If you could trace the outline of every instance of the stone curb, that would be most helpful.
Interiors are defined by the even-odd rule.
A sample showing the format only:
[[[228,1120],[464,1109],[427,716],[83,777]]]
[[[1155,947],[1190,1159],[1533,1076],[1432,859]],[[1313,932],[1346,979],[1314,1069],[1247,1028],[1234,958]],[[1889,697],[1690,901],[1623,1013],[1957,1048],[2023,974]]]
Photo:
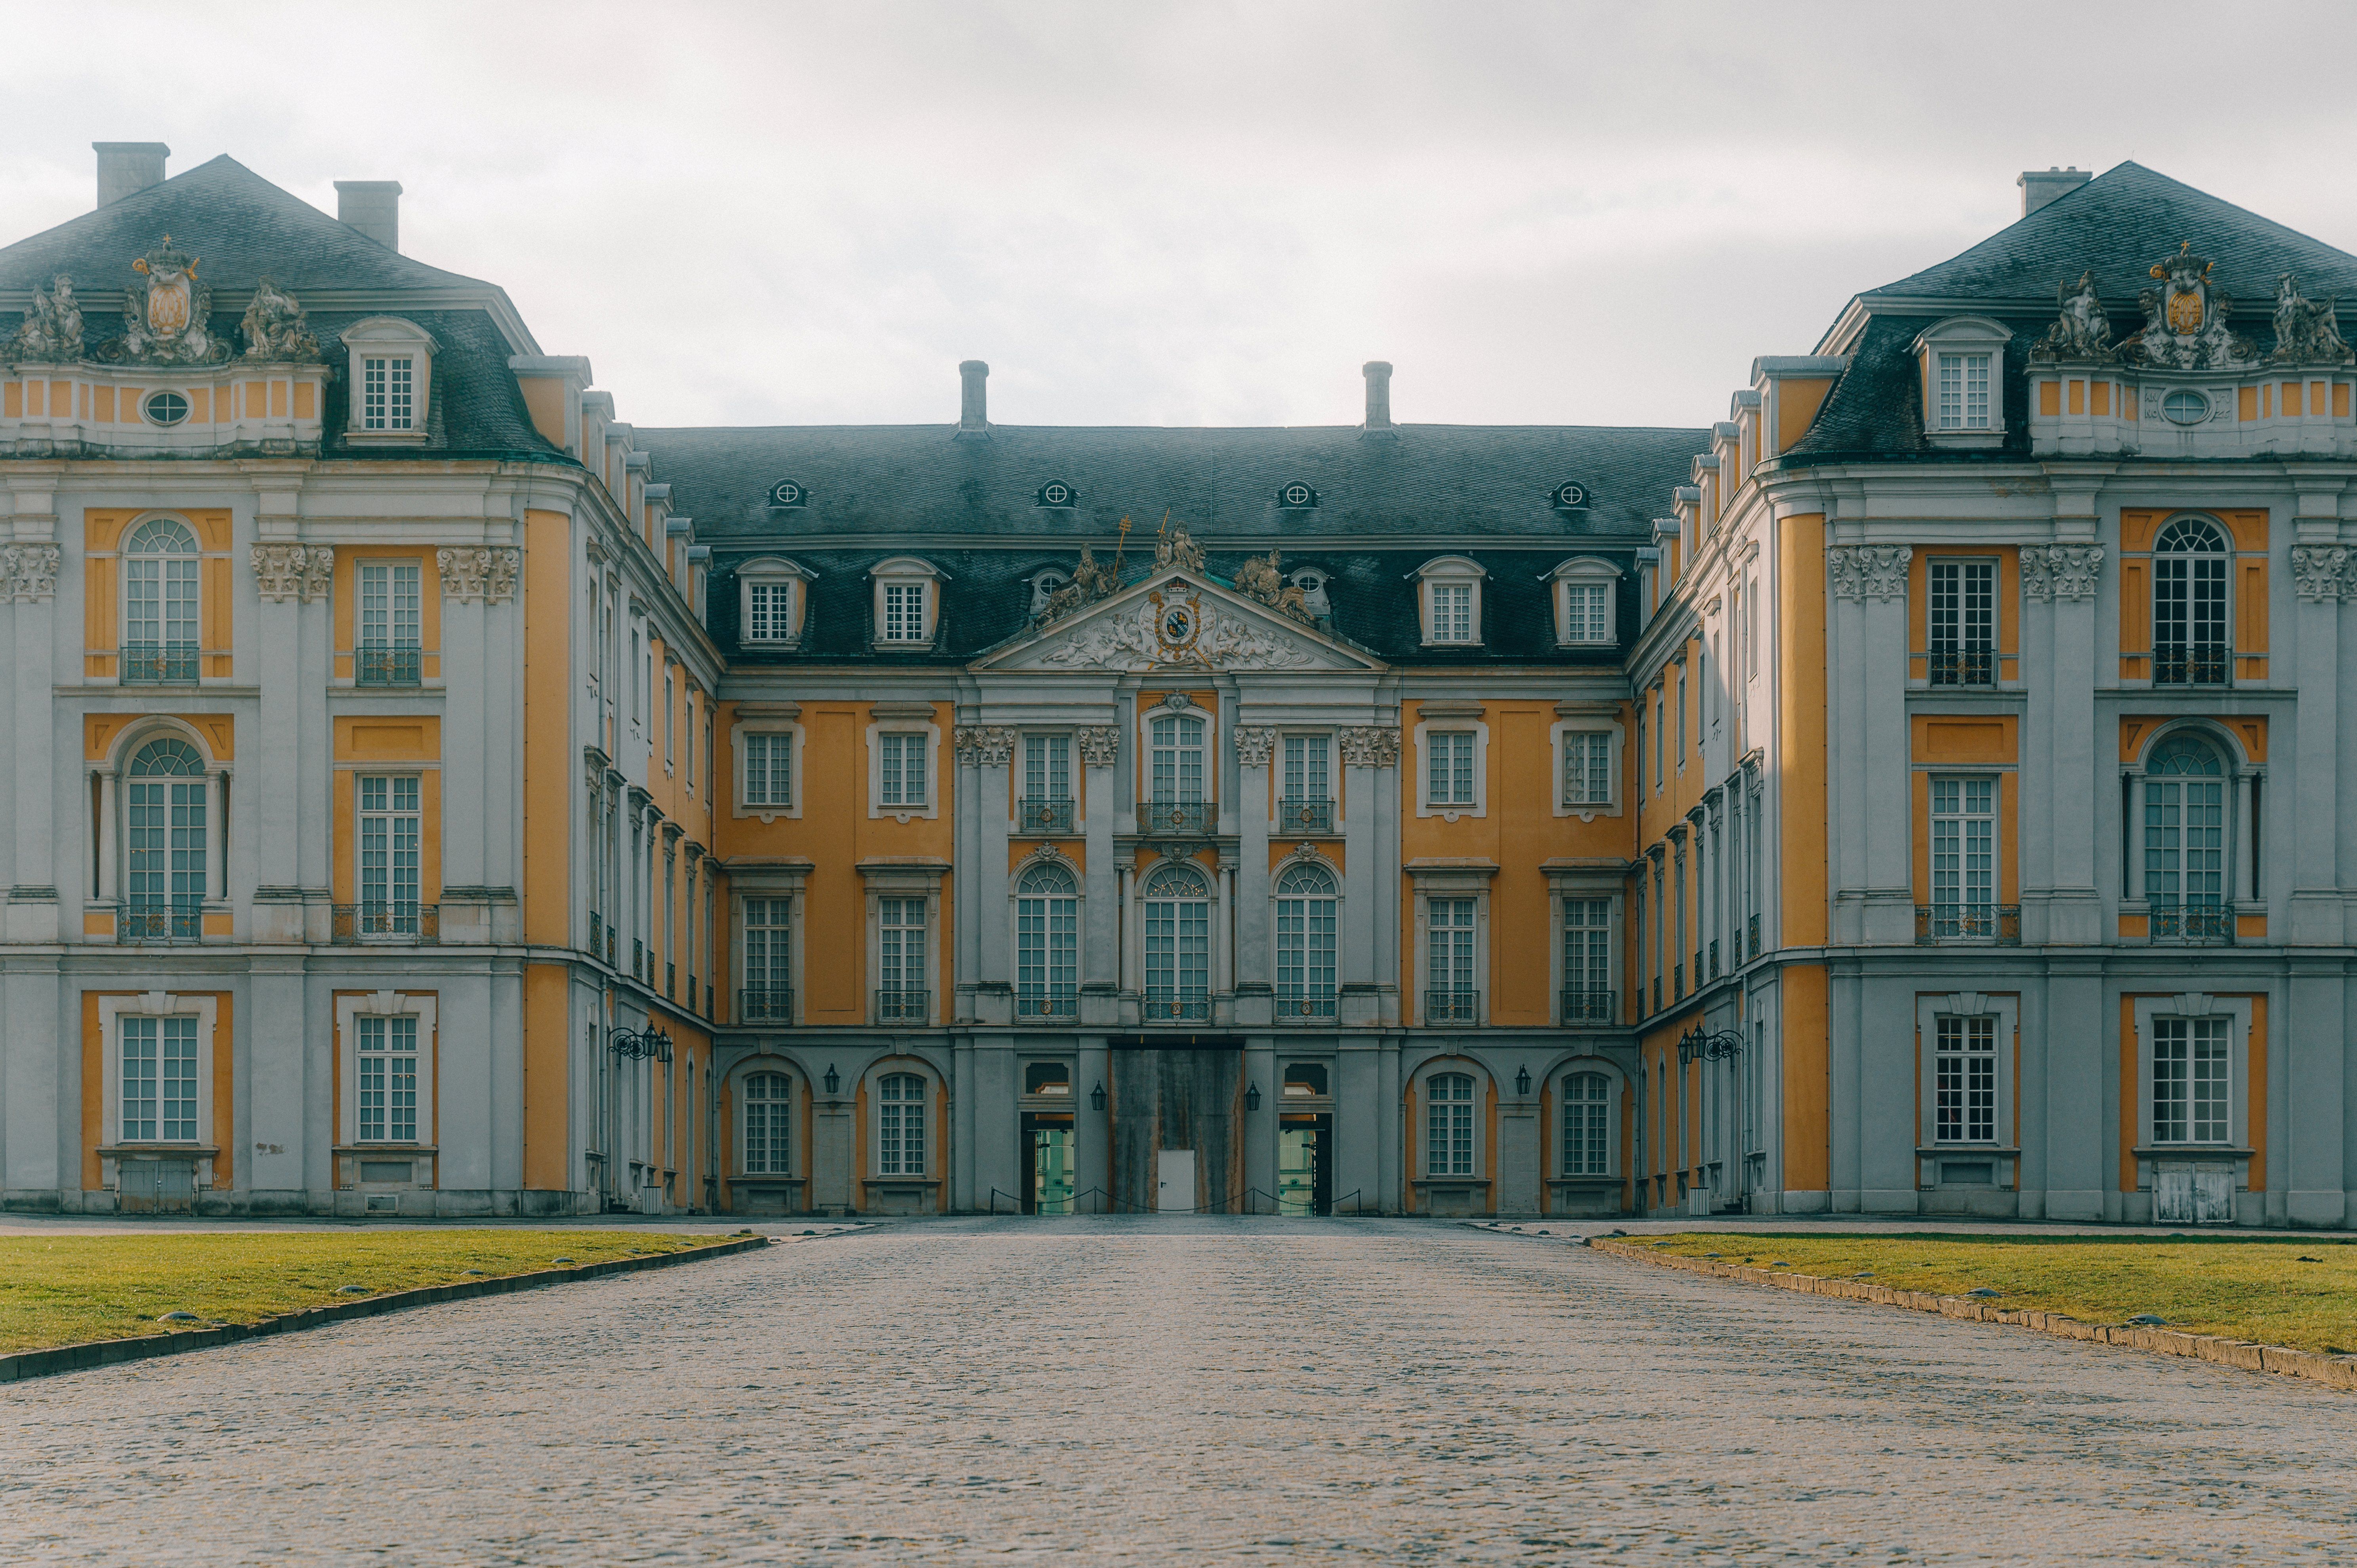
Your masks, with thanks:
[[[251,1338],[308,1329],[420,1305],[505,1294],[565,1283],[662,1267],[767,1247],[772,1239],[763,1234],[664,1253],[395,1292],[285,1314],[251,1325],[238,1325],[42,1348],[0,1356],[0,1383],[222,1346]]]
[[[2357,1390],[2357,1356],[2337,1356],[2158,1327],[2087,1324],[2057,1313],[2003,1310],[1975,1300],[1900,1289],[1858,1280],[1822,1278],[1672,1254],[1621,1240],[1590,1237],[1588,1247],[1634,1261],[1761,1285],[1827,1296],[1883,1304],[1967,1320],[2025,1327],[2050,1335],[2207,1360],[2249,1370],[2303,1377],[2337,1389]]]

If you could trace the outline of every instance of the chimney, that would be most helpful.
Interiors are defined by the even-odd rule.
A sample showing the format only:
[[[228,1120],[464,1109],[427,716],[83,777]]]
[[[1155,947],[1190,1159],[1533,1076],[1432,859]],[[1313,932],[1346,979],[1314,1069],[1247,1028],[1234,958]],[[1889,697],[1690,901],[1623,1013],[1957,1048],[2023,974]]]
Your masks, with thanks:
[[[2024,171],[2016,182],[2021,190],[2021,214],[2024,218],[2092,179],[2091,172],[2078,170],[2073,166],[2069,168],[2050,167],[2048,171]]]
[[[339,197],[339,220],[390,250],[398,251],[398,200],[403,188],[398,181],[339,181],[334,182]]]
[[[961,362],[959,368],[962,382],[961,413],[957,438],[986,437],[989,430],[986,403],[986,382],[989,368],[986,362],[975,359]]]
[[[171,150],[161,142],[95,142],[91,145],[97,155],[97,205],[102,208],[134,193],[165,181],[166,163]]]
[[[1395,435],[1390,406],[1389,387],[1394,366],[1384,361],[1367,361],[1362,368],[1365,382],[1365,413],[1362,434],[1382,435]]]

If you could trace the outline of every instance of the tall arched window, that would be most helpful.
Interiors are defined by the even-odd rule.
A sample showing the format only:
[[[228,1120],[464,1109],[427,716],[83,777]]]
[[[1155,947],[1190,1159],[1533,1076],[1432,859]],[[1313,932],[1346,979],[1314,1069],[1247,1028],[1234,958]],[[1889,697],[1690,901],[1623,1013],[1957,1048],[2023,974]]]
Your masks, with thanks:
[[[1154,831],[1202,831],[1207,824],[1204,787],[1206,721],[1189,713],[1154,716],[1150,725],[1150,824]]]
[[[2227,771],[2218,752],[2203,739],[2179,734],[2158,742],[2147,762],[2143,788],[2143,885],[2150,909],[2151,935],[2157,939],[2221,940],[2231,934],[2227,904]]]
[[[202,758],[187,741],[167,736],[147,743],[134,757],[126,771],[126,929],[133,940],[197,940],[200,937],[202,903],[208,894],[207,822],[209,785]]]
[[[2228,669],[2227,588],[2231,552],[2218,529],[2199,519],[2182,518],[2167,524],[2154,543],[2153,674],[2157,685],[2225,683]]]
[[[1433,1176],[1472,1176],[1475,1173],[1474,1080],[1469,1075],[1451,1072],[1433,1075],[1426,1082],[1428,1104],[1427,1174]]]
[[[785,1175],[791,1172],[791,1080],[785,1074],[756,1072],[743,1079],[741,1098],[743,1108],[743,1171],[748,1175]]]
[[[922,1176],[926,1172],[926,1079],[920,1075],[903,1073],[885,1075],[878,1087],[878,1175]]]
[[[1017,995],[1018,1015],[1026,1017],[1072,1018],[1077,1013],[1077,889],[1071,873],[1060,865],[1044,865],[1030,869],[1018,884],[1017,904]]]
[[[1610,1130],[1611,1082],[1603,1073],[1583,1072],[1567,1075],[1563,1082],[1562,1174],[1566,1176],[1598,1176],[1610,1175]]]
[[[1145,1006],[1148,1020],[1207,1021],[1210,1016],[1210,908],[1208,886],[1200,872],[1185,862],[1165,862],[1148,874],[1141,892],[1145,927]]]
[[[1336,895],[1332,875],[1318,865],[1297,865],[1281,875],[1275,887],[1276,960],[1275,981],[1276,1015],[1281,1019],[1330,1019],[1336,1015]]]
[[[197,540],[186,525],[162,517],[143,522],[124,545],[124,617],[120,680],[124,683],[194,682],[198,678],[199,556]]]

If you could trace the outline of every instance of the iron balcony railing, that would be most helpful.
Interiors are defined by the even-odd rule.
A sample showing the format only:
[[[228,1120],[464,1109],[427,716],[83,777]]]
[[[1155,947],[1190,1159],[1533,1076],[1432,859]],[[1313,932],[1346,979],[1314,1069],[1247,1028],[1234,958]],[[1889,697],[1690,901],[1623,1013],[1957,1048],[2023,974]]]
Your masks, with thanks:
[[[198,649],[195,644],[129,643],[121,647],[119,681],[123,684],[194,684],[199,679]]]
[[[1064,835],[1072,833],[1074,822],[1074,803],[1071,798],[1027,799],[1021,801],[1021,826],[1025,834]]]
[[[438,906],[399,900],[336,905],[331,907],[331,942],[347,945],[374,941],[430,943],[438,940]]]
[[[605,950],[603,920],[599,913],[592,909],[588,915],[588,948],[593,957],[603,953]]]
[[[1074,1019],[1077,1015],[1077,993],[1059,988],[1051,991],[1032,990],[1017,993],[1017,1011],[1019,1017],[1041,1019]]]
[[[631,937],[630,941],[630,978],[634,980],[644,980],[647,976],[647,944],[645,937]]]
[[[1925,945],[1945,942],[1975,942],[2011,946],[2019,944],[2019,907],[1980,903],[1941,903],[1916,906],[1916,941]]]
[[[1699,991],[1705,982],[1704,961],[1704,951],[1699,946],[1695,952],[1690,972],[1693,977],[1695,990]]]
[[[421,650],[410,647],[362,647],[355,650],[355,685],[369,687],[413,687],[420,684],[422,672]]]
[[[1329,987],[1279,986],[1275,992],[1275,1015],[1277,1023],[1305,1023],[1334,1019],[1337,1015],[1337,999],[1335,992]]]
[[[1713,938],[1708,944],[1709,977],[1715,981],[1720,973],[1720,943],[1718,939]]]
[[[1685,993],[1685,970],[1684,962],[1680,961],[1673,965],[1671,978],[1671,997],[1674,1001],[1684,997]]]
[[[1585,987],[1570,987],[1559,993],[1559,1015],[1562,1025],[1597,1024],[1609,1025],[1617,1022],[1616,991],[1610,988]]]
[[[713,983],[707,981],[704,989],[704,1015],[708,1018],[714,1016],[716,1005],[715,999],[716,994]]]
[[[2191,643],[2156,647],[2154,654],[2154,681],[2156,685],[2193,685],[2225,684],[2228,680],[2230,649],[2221,643]]]
[[[1749,958],[1755,959],[1760,956],[1761,950],[1761,928],[1760,918],[1757,913],[1748,916],[1748,940]]]
[[[929,991],[922,989],[884,988],[877,992],[877,1016],[879,1023],[909,1022],[924,1024],[930,1017]]]
[[[1427,1024],[1479,1022],[1480,993],[1472,989],[1449,988],[1426,990],[1425,996],[1425,1020]]]
[[[609,926],[606,929],[604,957],[609,967],[619,968],[618,958],[618,934],[615,929]]]
[[[121,911],[117,925],[118,942],[140,944],[193,943],[202,940],[200,903],[135,900]]]
[[[1205,1022],[1211,1018],[1211,1004],[1208,996],[1199,993],[1149,993],[1144,998],[1143,1005],[1146,1018],[1153,1022]]]
[[[664,967],[664,994],[666,998],[676,1000],[677,996],[677,974],[675,962],[666,961]]]
[[[2194,943],[2230,943],[2234,936],[2233,910],[2222,905],[2154,905],[2149,911],[2149,931],[2153,940]]]
[[[1662,1009],[1663,1002],[1662,989],[1663,985],[1662,976],[1655,974],[1651,979],[1651,1010],[1657,1013]]]
[[[1278,832],[1282,834],[1330,834],[1333,831],[1333,802],[1329,799],[1304,798],[1281,798],[1278,809]]]
[[[738,1022],[791,1024],[793,1016],[793,989],[784,986],[762,986],[740,989],[737,1014]]]
[[[1989,650],[1934,650],[1929,657],[1930,685],[1938,686],[1992,686],[1996,681],[1996,653]]]
[[[1155,800],[1148,804],[1148,831],[1155,833],[1208,833],[1212,819],[1212,804],[1207,801],[1175,801]]]

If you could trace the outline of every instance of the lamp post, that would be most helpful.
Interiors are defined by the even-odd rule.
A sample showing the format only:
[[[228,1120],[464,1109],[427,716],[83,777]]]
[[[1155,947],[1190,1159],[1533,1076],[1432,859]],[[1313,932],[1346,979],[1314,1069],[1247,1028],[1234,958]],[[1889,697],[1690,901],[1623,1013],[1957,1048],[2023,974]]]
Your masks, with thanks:
[[[1090,1096],[1092,1111],[1101,1112],[1104,1110],[1107,1101],[1107,1091],[1100,1080],[1092,1090]]]

